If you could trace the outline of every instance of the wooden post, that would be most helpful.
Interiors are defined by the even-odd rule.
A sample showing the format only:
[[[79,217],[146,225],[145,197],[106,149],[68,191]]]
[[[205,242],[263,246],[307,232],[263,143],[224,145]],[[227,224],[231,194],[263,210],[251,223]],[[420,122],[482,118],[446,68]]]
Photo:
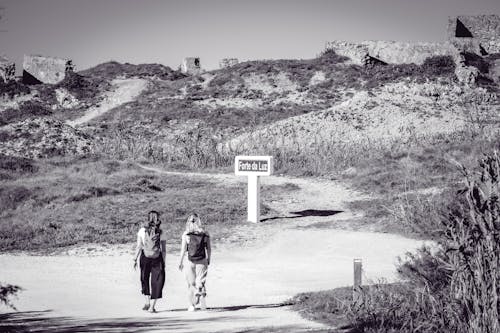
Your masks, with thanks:
[[[362,260],[360,259],[354,259],[353,262],[353,271],[354,275],[353,288],[353,301],[356,302],[360,301],[361,296],[362,276]]]
[[[353,287],[354,289],[358,289],[362,284],[362,259],[354,259],[353,263],[354,275],[354,282]]]

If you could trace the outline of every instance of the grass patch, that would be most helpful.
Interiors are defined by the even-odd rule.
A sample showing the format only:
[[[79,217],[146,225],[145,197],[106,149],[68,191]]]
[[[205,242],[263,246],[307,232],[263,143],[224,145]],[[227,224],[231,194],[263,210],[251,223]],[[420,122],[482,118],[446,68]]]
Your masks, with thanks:
[[[207,223],[208,228],[216,243],[234,233],[242,223],[246,223],[246,187],[235,185],[224,186],[205,180],[174,175],[158,174],[146,171],[132,164],[103,159],[96,157],[81,159],[63,158],[41,161],[38,172],[15,179],[1,180],[0,250],[43,250],[78,244],[93,243],[128,243],[134,241],[137,230],[147,217],[147,212],[153,209],[162,213],[162,218],[170,244],[177,244],[184,227],[185,220],[192,211],[197,211]],[[294,191],[295,187],[288,185],[281,186],[270,186],[265,188],[266,196],[276,196],[283,191]],[[264,205],[262,214],[269,214],[269,208]]]
[[[0,180],[11,179],[17,178],[24,174],[29,173],[33,173],[38,171],[38,167],[36,163],[32,160],[27,158],[12,156],[0,154]]]
[[[349,321],[345,311],[346,304],[352,300],[352,288],[346,287],[325,291],[301,293],[292,298],[290,302],[292,304],[292,308],[306,318],[324,323],[330,326],[341,327],[347,328]]]

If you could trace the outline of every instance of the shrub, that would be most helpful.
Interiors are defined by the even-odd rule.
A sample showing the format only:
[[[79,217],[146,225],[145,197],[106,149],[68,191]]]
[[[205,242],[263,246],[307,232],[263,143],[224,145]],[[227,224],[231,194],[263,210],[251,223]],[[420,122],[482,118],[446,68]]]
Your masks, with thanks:
[[[36,172],[38,169],[33,160],[26,158],[1,154],[0,155],[0,170],[4,170],[9,172],[32,173]]]
[[[0,282],[0,303],[2,303],[8,307],[9,307],[15,310],[16,309],[12,302],[10,301],[11,297],[16,296],[17,293],[23,289],[19,287],[19,286],[7,284],[1,284]]]
[[[10,123],[20,121],[32,117],[41,117],[51,115],[52,111],[48,109],[45,105],[39,102],[35,101],[28,101],[20,105],[19,109],[15,109],[9,108],[0,113],[0,126]]]
[[[5,96],[9,98],[13,98],[17,96],[28,94],[30,93],[30,88],[22,83],[17,81],[10,81],[6,83],[5,84],[2,79],[2,81],[0,81],[0,96]]]
[[[72,72],[68,72],[63,80],[57,84],[55,88],[64,88],[74,95],[78,99],[86,99],[93,98],[99,95],[103,90],[107,89],[111,86],[107,81],[102,78],[97,78],[88,76],[84,76],[77,73]]]
[[[425,72],[431,74],[436,75],[440,75],[453,74],[455,69],[455,63],[452,56],[436,56],[430,57],[425,59],[422,65]]]

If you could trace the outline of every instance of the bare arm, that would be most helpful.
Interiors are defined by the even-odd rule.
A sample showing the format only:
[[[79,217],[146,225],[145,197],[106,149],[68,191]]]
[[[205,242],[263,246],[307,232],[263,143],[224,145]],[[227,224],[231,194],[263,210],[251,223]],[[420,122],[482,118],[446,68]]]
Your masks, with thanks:
[[[183,268],[183,260],[186,252],[186,248],[187,246],[186,241],[184,236],[183,234],[182,238],[180,254],[179,265],[179,270],[182,270]]]
[[[161,253],[163,258],[163,262],[165,263],[166,257],[166,242],[165,240],[161,240],[160,245],[161,243]]]
[[[142,243],[141,239],[138,234],[137,237],[137,241],[135,254],[133,258],[134,264],[134,269],[136,268],[137,264],[137,260],[142,250]]]
[[[207,260],[207,264],[210,265],[211,255],[211,243],[209,235],[207,238],[206,245],[206,252]]]

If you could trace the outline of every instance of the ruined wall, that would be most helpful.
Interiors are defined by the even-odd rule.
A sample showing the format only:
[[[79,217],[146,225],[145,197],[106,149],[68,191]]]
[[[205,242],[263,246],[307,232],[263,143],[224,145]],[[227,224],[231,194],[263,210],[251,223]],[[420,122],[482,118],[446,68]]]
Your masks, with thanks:
[[[48,57],[36,55],[25,55],[23,63],[23,82],[28,84],[41,83],[55,84],[64,79],[66,72],[75,70],[71,60],[67,59],[52,57]]]
[[[326,48],[332,49],[338,54],[344,56],[349,57],[354,64],[365,65],[373,61],[373,58],[388,64],[398,64],[409,63],[422,64],[426,58],[434,56],[447,55],[454,56],[457,52],[453,45],[447,42],[441,43],[413,42],[381,41],[365,41],[357,43],[341,41],[334,41],[327,43]]]
[[[187,57],[183,59],[181,66],[181,72],[188,74],[195,75],[200,74],[202,71],[200,58],[196,57]]]
[[[356,43],[345,41],[331,41],[326,44],[326,49],[335,51],[336,54],[350,58],[352,63],[359,65],[366,65],[370,58],[368,48],[367,46],[360,43]]]
[[[15,79],[15,63],[4,57],[0,56],[0,81],[6,82],[5,83]]]
[[[434,56],[450,55],[453,56],[456,52],[455,48],[449,43],[411,42],[381,41],[366,41],[362,44],[367,46],[370,56],[389,64],[410,64],[408,63],[422,64],[425,60],[427,58]]]
[[[448,24],[447,33],[449,41],[458,47],[468,39],[474,39],[476,44],[479,44],[481,49],[479,50],[482,55],[494,53],[500,53],[500,15],[471,15],[469,16],[456,16],[448,18]],[[463,51],[470,51],[468,50],[460,50]]]
[[[239,63],[239,62],[237,58],[224,58],[219,62],[219,66],[221,69],[224,68],[230,67],[235,65]]]

